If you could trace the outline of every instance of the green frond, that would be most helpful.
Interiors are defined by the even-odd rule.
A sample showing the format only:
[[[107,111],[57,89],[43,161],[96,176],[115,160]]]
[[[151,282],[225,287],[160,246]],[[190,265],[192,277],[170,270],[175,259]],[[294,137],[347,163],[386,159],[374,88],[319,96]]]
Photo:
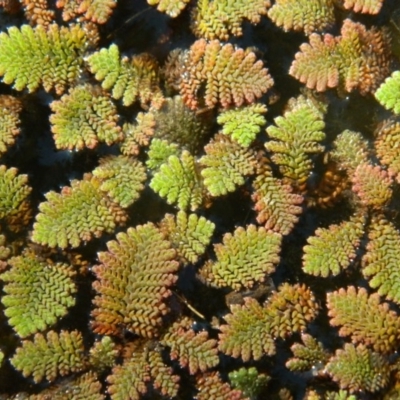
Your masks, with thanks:
[[[368,279],[368,283],[373,289],[378,289],[378,293],[388,299],[400,304],[400,273],[399,269],[400,261],[400,235],[398,229],[384,218],[380,216],[373,218],[369,227],[368,237],[369,241],[367,245],[366,252],[362,259],[362,272],[365,278]]]
[[[163,99],[161,89],[159,88],[158,75],[158,66],[155,60],[149,55],[145,53],[133,56],[131,60],[126,57],[121,58],[117,45],[112,44],[108,49],[104,48],[88,57],[87,61],[89,65],[90,71],[94,74],[97,80],[102,82],[102,87],[107,90],[111,90],[113,99],[122,99],[123,106],[128,106],[139,100],[142,107],[146,108],[149,103],[155,106],[161,106]]]
[[[89,358],[88,363],[98,372],[103,372],[105,369],[113,367],[119,354],[119,351],[116,345],[110,336],[103,336],[101,339],[96,341],[90,350],[89,354]]]
[[[377,156],[381,164],[387,167],[390,176],[394,177],[399,184],[400,180],[400,149],[398,145],[400,138],[400,123],[395,120],[391,121],[389,120],[384,123],[382,127],[378,130],[374,144]]]
[[[352,189],[358,196],[362,204],[371,208],[378,210],[388,204],[392,197],[392,180],[387,171],[383,170],[379,165],[374,166],[368,163],[361,163],[356,169],[352,181],[353,184]]]
[[[379,103],[385,107],[386,109],[391,110],[396,114],[400,114],[400,71],[394,71],[392,75],[385,80],[379,87],[375,93],[375,96]]]
[[[217,371],[209,373],[198,376],[196,386],[199,392],[196,397],[196,400],[208,400],[212,399],[225,400],[248,400],[240,390],[236,389],[232,389],[228,383],[222,381]]]
[[[4,282],[4,295],[1,300],[5,308],[4,314],[8,317],[8,322],[20,337],[24,338],[38,331],[44,331],[47,327],[56,323],[58,319],[66,315],[67,309],[75,304],[74,294],[77,290],[73,279],[75,272],[70,265],[58,263],[54,265],[39,261],[35,255],[29,253],[23,256],[11,258],[8,262],[11,266],[9,270],[0,275],[0,280]]]
[[[157,139],[159,138],[154,138],[151,142],[148,152],[148,159],[146,162],[146,166],[150,169],[154,171],[159,170],[162,164],[166,164],[170,156],[180,157],[179,156],[181,152],[177,144],[171,143],[165,140]]]
[[[351,335],[353,343],[362,343],[372,346],[375,351],[386,352],[392,351],[398,346],[400,338],[400,319],[395,312],[390,310],[388,303],[381,303],[379,294],[375,293],[369,296],[365,289],[361,288],[357,291],[354,286],[350,286],[347,290],[343,289],[327,294],[327,305],[329,310],[330,322],[331,326],[340,326],[339,335],[344,336]]]
[[[185,149],[193,153],[198,152],[202,147],[205,137],[209,134],[212,120],[209,113],[198,114],[186,106],[181,96],[175,96],[172,98],[167,98],[159,110],[152,111],[156,123],[154,137],[167,140],[168,142],[177,144],[181,149]]]
[[[25,340],[22,343],[22,347],[17,348],[16,352],[10,361],[12,365],[26,377],[31,376],[36,383],[41,382],[44,378],[50,381],[54,381],[58,375],[63,376],[75,372],[79,372],[85,368],[86,362],[83,355],[84,348],[81,334],[77,331],[61,331],[59,334],[54,331],[49,331],[45,337],[39,333],[35,334],[33,341]]]
[[[253,183],[254,191],[252,198],[255,204],[254,208],[257,213],[256,219],[259,224],[264,224],[266,229],[275,231],[284,235],[288,234],[292,230],[302,211],[301,205],[303,201],[303,196],[292,193],[292,189],[290,185],[283,184],[280,180],[266,174],[265,175],[259,174]]]
[[[329,353],[324,349],[323,345],[310,335],[305,333],[302,333],[301,337],[303,344],[299,343],[296,343],[291,346],[291,350],[293,353],[294,357],[290,358],[285,364],[288,369],[292,371],[305,371],[310,370],[317,365],[325,365],[330,357]]]
[[[246,368],[242,366],[240,369],[233,371],[228,374],[231,384],[233,388],[238,389],[242,392],[244,396],[251,399],[255,399],[263,388],[267,385],[271,378],[267,375],[263,373],[259,373],[255,367]]]
[[[204,101],[206,107],[212,108],[219,103],[225,108],[232,105],[240,106],[246,103],[253,103],[259,98],[273,85],[273,81],[261,60],[257,61],[256,56],[253,52],[244,50],[240,48],[236,48],[230,43],[222,45],[218,40],[208,42],[204,39],[199,39],[192,45],[185,60],[184,71],[180,86],[180,90],[184,101],[192,110],[202,106],[198,101]],[[205,85],[205,93],[201,90]]]
[[[93,170],[93,175],[101,181],[100,190],[104,191],[114,202],[124,208],[129,207],[132,203],[139,198],[140,193],[144,188],[144,182],[146,179],[146,173],[144,165],[136,159],[125,156],[113,156],[111,155],[100,159],[100,165]]]
[[[265,230],[262,226],[258,228],[254,225],[248,225],[245,230],[243,227],[238,227],[233,234],[228,233],[224,235],[222,245],[221,243],[214,245],[217,260],[206,264],[201,273],[213,284],[220,287],[230,286],[235,290],[239,290],[244,287],[249,288],[258,282],[263,282],[269,274],[273,273],[280,260],[279,254],[281,246],[282,236],[274,232]]]
[[[114,334],[123,328],[145,337],[152,337],[158,335],[158,329],[162,324],[162,316],[169,312],[165,301],[171,294],[169,287],[174,284],[177,279],[176,272],[179,265],[175,260],[176,252],[153,224],[148,224],[129,229],[125,232],[117,233],[117,241],[107,242],[108,252],[99,252],[98,257],[101,264],[92,268],[97,280],[93,283],[93,287],[97,294],[93,302],[95,307],[92,313],[93,318],[92,325],[95,332],[102,334]]]
[[[362,237],[364,232],[365,216],[356,215],[348,221],[343,222],[337,225],[332,225],[328,228],[320,228],[316,230],[315,235],[307,239],[308,244],[304,246],[303,267],[304,272],[317,276],[326,277],[330,275],[337,275],[351,264],[354,259]]]
[[[217,0],[199,0],[197,6],[194,12],[192,28],[195,34],[199,37],[203,37],[208,40],[217,39],[224,40],[228,40],[230,34],[237,36],[242,36],[242,23],[246,20],[253,24],[259,23],[262,16],[267,15],[267,9],[270,5],[270,0],[239,0],[235,1]]]
[[[184,150],[180,157],[173,155],[169,156],[167,163],[161,165],[160,169],[154,175],[150,183],[150,187],[163,198],[165,198],[168,204],[177,204],[178,208],[184,210],[189,209],[194,212],[201,204],[203,200],[203,190],[195,159],[188,151]]]
[[[331,375],[333,380],[338,383],[341,389],[347,389],[353,393],[363,391],[376,392],[383,388],[388,384],[390,377],[390,368],[385,357],[378,353],[371,351],[362,344],[360,344],[356,347],[352,344],[346,343],[343,349],[337,350],[335,355],[329,362],[326,367],[327,372]]]
[[[182,258],[184,262],[196,263],[201,255],[202,256],[206,248],[209,244],[215,228],[215,224],[203,217],[195,214],[188,214],[183,211],[178,211],[175,218],[172,214],[167,214],[161,222],[160,225],[160,229],[164,232],[174,248],[177,250],[177,255]]]
[[[312,292],[305,285],[290,285],[285,282],[263,307],[255,299],[247,297],[244,300],[244,305],[231,305],[231,313],[224,317],[227,324],[220,326],[219,345],[220,351],[235,358],[240,357],[246,362],[251,359],[258,360],[264,355],[275,355],[275,341],[277,337],[285,338],[295,332],[304,331],[308,323],[316,317],[318,310],[318,306]]]
[[[112,369],[112,373],[107,378],[107,382],[109,383],[108,390],[112,400],[127,400],[125,399],[137,400],[141,399],[142,395],[147,392],[147,382],[149,382],[151,378],[148,368],[148,360],[144,351],[139,351],[132,354],[130,358],[126,359],[122,365],[117,365]]]
[[[28,179],[27,175],[18,175],[18,172],[16,168],[8,168],[4,165],[0,165],[0,219],[4,219],[8,223],[8,228],[17,230],[19,226],[26,225],[29,221],[31,216],[30,213],[30,207],[28,199],[32,189],[28,184]]]
[[[188,367],[190,375],[194,375],[199,371],[203,372],[219,364],[218,351],[216,345],[216,340],[208,338],[208,333],[205,331],[195,332],[192,328],[193,321],[186,317],[173,324],[165,334],[160,342],[161,344],[170,348],[170,356],[172,360],[178,360],[181,367]]]
[[[51,130],[54,136],[55,145],[59,149],[79,150],[85,148],[93,148],[100,142],[104,142],[109,145],[122,140],[122,129],[117,125],[118,117],[117,110],[115,106],[108,96],[100,88],[90,85],[79,85],[71,89],[68,93],[63,95],[60,100],[54,101],[49,105],[53,113],[50,116]]]
[[[45,196],[47,200],[39,205],[40,211],[36,218],[33,229],[32,240],[37,243],[54,247],[66,248],[69,245],[73,247],[78,247],[82,241],[86,241],[90,240],[94,237],[99,237],[104,233],[112,233],[118,224],[123,223],[126,219],[126,214],[119,206],[111,201],[100,189],[101,183],[98,178],[87,175],[81,181],[73,180],[70,187],[64,187],[60,194],[50,190]]]
[[[362,24],[346,19],[343,23],[340,36],[333,36],[329,33],[321,35],[314,33],[310,35],[309,42],[301,45],[290,68],[289,73],[309,88],[319,91],[324,91],[329,88],[337,88],[342,92],[350,92],[357,89],[363,94],[374,92],[381,82],[390,72],[390,49],[386,31],[374,27],[368,30]]]
[[[258,360],[264,355],[274,355],[276,350],[275,345],[275,341],[270,331],[270,321],[269,316],[265,308],[258,303],[258,301],[250,297],[245,297],[243,306],[237,304],[231,305],[231,313],[224,317],[226,324],[220,326],[221,333],[219,335],[219,350],[225,354],[236,358],[241,357],[244,362],[251,360]]]
[[[139,153],[141,147],[149,146],[149,143],[155,132],[155,119],[153,113],[149,112],[145,113],[139,112],[136,118],[136,123],[125,123],[123,126],[124,139],[120,146],[122,154],[126,155],[130,155],[137,156]]]
[[[57,94],[63,93],[66,87],[74,83],[79,78],[81,65],[83,61],[82,55],[86,47],[85,31],[76,24],[69,28],[53,24],[46,28],[40,24],[35,28],[23,24],[20,29],[14,26],[8,28],[8,33],[0,33],[0,74],[6,84],[14,83],[13,87],[20,91],[26,88],[31,92],[37,90],[41,84],[46,91],[55,90]]]
[[[356,169],[360,164],[368,162],[369,158],[369,152],[368,143],[361,133],[349,130],[346,129],[336,137],[333,143],[333,149],[330,153],[332,160],[337,163],[338,166],[346,171],[349,177],[353,176]]]
[[[157,9],[158,11],[166,13],[168,15],[173,18],[177,17],[180,13],[186,6],[189,1],[191,0],[147,0],[148,4],[151,5],[157,5]]]
[[[344,0],[344,7],[347,9],[351,9],[355,12],[359,12],[369,14],[378,14],[382,6],[384,0]]]
[[[312,169],[313,165],[310,155],[321,153],[325,148],[318,143],[325,139],[325,133],[322,131],[325,126],[323,119],[325,113],[313,101],[301,96],[289,102],[290,108],[283,115],[274,119],[275,124],[268,127],[266,131],[270,139],[265,145],[266,149],[270,152],[273,162],[277,164],[284,178],[290,183],[300,188],[304,187]]]
[[[323,31],[335,24],[335,20],[334,9],[332,0],[277,0],[268,13],[269,18],[278,26],[281,27],[286,31],[290,30],[299,31],[304,31],[305,34],[308,35],[316,31]]]
[[[245,177],[253,175],[256,171],[257,161],[254,152],[241,146],[236,142],[225,136],[218,133],[212,141],[208,144],[204,148],[206,154],[198,161],[203,168],[201,174],[204,179],[204,185],[212,196],[220,196],[235,191],[237,187],[245,183]]]
[[[10,95],[0,95],[0,107],[1,111],[0,116],[0,154],[5,153],[10,146],[14,144],[15,138],[20,132],[20,120],[19,115],[22,109],[22,105],[19,99]]]
[[[133,353],[122,365],[113,366],[112,374],[106,378],[109,384],[108,391],[112,400],[140,400],[143,395],[147,393],[151,385],[164,396],[171,398],[176,396],[179,388],[178,384],[179,380],[179,376],[173,374],[171,368],[165,365],[160,354],[157,350],[153,351],[145,347],[141,349],[139,346]]]
[[[248,147],[252,143],[256,136],[261,131],[261,127],[267,122],[263,114],[267,112],[267,108],[264,104],[256,103],[249,105],[227,110],[220,113],[217,118],[217,122],[222,126],[222,133],[230,136],[243,147]]]

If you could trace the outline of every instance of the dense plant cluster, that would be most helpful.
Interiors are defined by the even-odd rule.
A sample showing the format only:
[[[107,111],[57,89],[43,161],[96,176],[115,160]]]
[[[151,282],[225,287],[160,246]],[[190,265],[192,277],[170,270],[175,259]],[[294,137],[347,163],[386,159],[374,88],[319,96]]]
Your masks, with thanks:
[[[400,346],[400,217],[400,136],[399,5],[394,0],[196,0],[151,0],[145,1],[81,0],[49,2],[41,0],[0,0],[0,377],[0,397],[10,399],[219,399],[351,399],[400,399],[400,365],[397,354]],[[159,26],[150,34],[154,21]]]

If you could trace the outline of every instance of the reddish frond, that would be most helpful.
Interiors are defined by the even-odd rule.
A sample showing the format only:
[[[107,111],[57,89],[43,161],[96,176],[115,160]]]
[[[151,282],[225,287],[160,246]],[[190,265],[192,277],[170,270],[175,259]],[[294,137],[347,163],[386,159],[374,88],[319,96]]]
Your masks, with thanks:
[[[388,204],[392,197],[392,188],[391,190],[392,180],[388,173],[379,166],[374,166],[370,164],[362,163],[356,169],[352,180],[353,184],[352,189],[358,196],[362,204],[377,210],[379,210],[383,207]]]
[[[178,268],[178,263],[174,260],[176,252],[155,226],[149,223],[135,228],[129,228],[126,233],[122,232],[117,235],[117,241],[111,241],[107,243],[108,251],[98,253],[101,264],[93,267],[97,280],[92,284],[97,294],[93,302],[95,307],[92,313],[93,319],[92,324],[95,332],[103,334],[116,334],[122,327],[142,336],[151,338],[158,335],[158,329],[162,324],[162,316],[169,311],[165,301],[171,294],[169,287],[174,284],[177,278],[175,274]]]
[[[298,219],[302,211],[301,205],[303,201],[303,196],[292,193],[291,186],[283,184],[280,180],[271,176],[259,175],[253,183],[254,191],[252,198],[255,203],[254,209],[257,211],[257,223],[265,225],[266,230],[272,230],[283,235],[290,233]]]
[[[184,101],[190,108],[195,109],[199,106],[201,88],[205,88],[204,102],[206,106],[211,108],[220,103],[225,109],[231,105],[241,106],[246,103],[251,103],[263,95],[272,86],[273,81],[261,60],[256,61],[256,56],[253,52],[244,50],[240,48],[236,48],[230,43],[223,45],[217,40],[209,42],[201,38],[192,45],[186,57],[184,71],[180,87],[181,93]]]
[[[203,372],[219,364],[218,351],[216,345],[217,341],[213,339],[209,339],[207,331],[195,332],[192,328],[193,321],[188,318],[184,318],[179,321],[175,322],[168,330],[159,343],[170,348],[170,356],[172,360],[179,360],[180,367],[188,367],[190,375],[194,375],[199,371]]]
[[[357,89],[363,94],[373,92],[388,75],[390,71],[390,48],[387,31],[373,27],[368,31],[364,25],[345,19],[341,31],[341,36],[335,37],[330,34],[319,35],[314,33],[310,35],[309,42],[301,45],[300,50],[296,55],[289,72],[293,76],[298,79],[309,88],[324,92],[327,88],[337,88],[341,91],[350,92]]]

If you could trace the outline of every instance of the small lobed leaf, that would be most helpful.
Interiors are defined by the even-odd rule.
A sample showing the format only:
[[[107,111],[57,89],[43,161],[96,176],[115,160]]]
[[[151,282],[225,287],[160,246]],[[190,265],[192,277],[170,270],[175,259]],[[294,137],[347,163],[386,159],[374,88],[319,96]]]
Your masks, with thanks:
[[[178,211],[175,219],[172,214],[167,214],[161,222],[160,228],[166,235],[172,244],[176,249],[178,254],[185,262],[196,263],[209,244],[215,228],[215,224],[203,217],[200,217],[195,214],[188,214],[183,211]]]
[[[225,108],[231,105],[240,106],[246,103],[252,103],[262,96],[272,86],[273,81],[260,59],[257,62],[255,53],[235,47],[230,43],[222,45],[218,40],[208,42],[204,39],[200,39],[191,46],[185,62],[184,71],[180,85],[180,89],[183,100],[190,108],[195,109],[199,106],[201,87],[205,85],[204,103],[206,107],[212,108],[219,103]]]
[[[347,389],[353,393],[363,391],[376,392],[383,388],[388,384],[390,377],[390,368],[387,361],[383,355],[372,351],[362,344],[359,344],[357,347],[352,344],[346,343],[343,349],[337,350],[334,357],[332,357],[326,367],[327,372],[331,375],[334,381],[338,383],[341,389]]]
[[[362,343],[373,347],[375,351],[384,352],[390,352],[397,347],[400,339],[400,319],[394,311],[390,311],[389,304],[380,302],[380,296],[376,293],[369,295],[363,287],[358,290],[353,286],[349,286],[347,290],[342,288],[327,295],[328,314],[330,317],[330,324],[333,326],[341,326],[339,333],[342,337],[350,335],[354,343]]]
[[[167,163],[161,165],[160,169],[154,175],[150,183],[150,187],[170,204],[176,203],[179,209],[184,210],[190,208],[191,211],[195,211],[199,207],[203,200],[203,191],[199,175],[194,158],[188,151],[184,150],[180,157],[173,155],[169,156]]]
[[[309,43],[302,44],[290,68],[289,73],[310,88],[319,91],[324,91],[330,88],[337,88],[341,92],[350,92],[356,89],[362,94],[373,93],[390,72],[390,55],[391,51],[387,39],[388,31],[374,27],[369,30],[362,24],[346,19],[343,23],[341,30],[341,36],[333,36],[328,33],[321,35],[313,33],[309,36]]]
[[[22,109],[22,105],[20,100],[15,97],[8,95],[0,95],[0,107],[1,111],[0,118],[0,155],[6,152],[8,147],[14,144],[15,140],[15,137],[19,135],[20,131],[20,119],[19,115]]]
[[[153,136],[155,132],[155,123],[154,115],[150,112],[145,113],[139,112],[136,117],[136,123],[125,123],[123,126],[123,131],[124,137],[123,141],[120,146],[121,153],[128,156],[137,156],[139,153],[141,148],[149,145],[150,141]]]
[[[72,307],[75,303],[74,295],[77,290],[73,279],[75,273],[71,266],[59,263],[52,265],[41,261],[33,254],[28,253],[23,256],[13,257],[8,261],[12,268],[0,275],[0,280],[4,282],[4,295],[1,300],[5,308],[4,314],[8,317],[8,322],[20,337],[24,338],[38,331],[43,331],[49,326],[53,325],[68,312],[68,307]]]
[[[255,204],[254,208],[257,213],[257,222],[264,225],[267,230],[272,230],[283,235],[290,233],[302,212],[302,208],[303,196],[292,193],[292,187],[273,177],[268,174],[259,174],[253,183],[254,191],[252,198]]]
[[[224,40],[228,40],[230,32],[235,36],[243,36],[242,23],[246,20],[253,24],[259,23],[262,16],[267,14],[267,8],[270,7],[270,0],[237,0],[233,2],[229,2],[222,0],[200,0],[194,12],[192,28],[195,34],[199,37],[203,37],[208,40],[217,39]]]
[[[103,334],[116,334],[122,329],[126,329],[141,336],[151,338],[159,334],[158,330],[162,324],[162,317],[170,311],[165,303],[171,293],[169,287],[173,285],[177,279],[176,273],[179,265],[175,260],[176,253],[171,245],[154,225],[149,223],[117,234],[117,241],[107,242],[108,252],[99,252],[98,256],[101,263],[93,268],[96,278],[93,287],[97,294],[93,302],[95,307],[92,313],[93,318],[92,325],[95,332]]]
[[[67,86],[72,84],[78,79],[83,58],[83,54],[86,48],[86,38],[84,30],[77,24],[69,28],[52,24],[47,27],[40,25],[34,28],[23,24],[20,29],[14,26],[10,27],[8,33],[0,32],[0,52],[2,56],[0,62],[0,74],[3,78],[4,83],[9,84],[14,83],[14,88],[20,91],[26,88],[31,92],[37,90],[41,84],[47,92],[54,89],[57,94],[62,94]]]
[[[290,30],[299,31],[304,31],[305,34],[308,35],[316,31],[323,31],[335,24],[335,20],[334,9],[332,0],[277,0],[268,13],[269,18],[278,26],[283,28],[286,31]]]
[[[150,391],[151,395],[154,396],[154,391],[149,390],[152,386],[164,396],[173,397],[177,396],[178,388],[179,376],[173,374],[172,368],[164,364],[160,353],[156,350],[151,349],[151,343],[139,344],[133,343],[135,349],[130,357],[125,359],[122,365],[117,365],[112,369],[112,373],[107,377],[107,382],[109,383],[108,390],[112,400],[124,400],[128,399],[137,400],[141,399],[146,393]]]
[[[388,173],[379,166],[374,166],[367,163],[361,163],[356,169],[352,181],[353,185],[352,189],[358,196],[362,204],[377,210],[381,209],[391,200],[392,194],[391,184],[392,186],[392,180]]]
[[[349,130],[345,130],[336,137],[333,143],[333,149],[330,153],[332,159],[341,168],[346,171],[348,176],[352,177],[356,169],[360,164],[369,162],[369,151],[367,139],[364,139],[361,133]]]
[[[381,128],[378,129],[374,143],[374,146],[376,150],[376,154],[381,164],[387,168],[389,175],[394,177],[399,184],[400,180],[400,153],[398,144],[400,139],[400,123],[395,120],[389,120],[384,122]]]
[[[220,351],[235,358],[241,357],[245,363],[251,359],[258,360],[264,355],[274,355],[276,350],[274,338],[270,332],[270,320],[266,309],[259,304],[254,298],[246,297],[244,300],[244,305],[231,305],[231,314],[227,314],[224,318],[227,324],[220,326],[219,342],[218,346]]]
[[[210,143],[206,145],[204,149],[206,153],[199,161],[203,168],[201,174],[204,179],[204,185],[212,196],[220,196],[234,191],[239,186],[245,184],[245,177],[253,175],[255,172],[257,162],[254,153],[249,149],[244,148],[237,143],[222,135],[218,134]]]
[[[146,172],[142,163],[136,159],[125,156],[111,156],[111,155],[100,159],[100,165],[93,170],[93,175],[101,181],[100,190],[104,191],[114,202],[124,208],[128,207],[134,203],[139,197],[140,193],[144,188],[144,182],[146,179]]]
[[[197,382],[196,386],[199,392],[196,397],[196,400],[207,400],[214,399],[216,392],[218,395],[218,400],[248,400],[240,390],[236,389],[232,389],[228,383],[222,381],[217,371],[214,372],[198,375]]]
[[[317,365],[325,365],[330,357],[329,353],[325,350],[322,344],[309,334],[303,333],[301,337],[303,344],[299,343],[296,343],[291,346],[291,350],[293,353],[294,357],[290,358],[285,364],[288,369],[292,371],[305,371],[310,370]]]
[[[394,71],[391,76],[386,79],[379,87],[375,93],[375,96],[379,103],[385,107],[386,109],[391,110],[396,114],[400,114],[400,71]]]
[[[349,220],[337,225],[331,225],[328,229],[318,228],[314,235],[307,239],[308,244],[303,248],[304,252],[303,259],[303,270],[307,273],[317,276],[326,277],[331,274],[334,276],[338,274],[349,266],[356,256],[356,252],[360,244],[364,232],[365,216],[357,215]]]
[[[281,116],[274,119],[275,125],[272,125],[267,128],[267,133],[270,139],[265,145],[266,149],[270,152],[273,162],[277,164],[284,178],[291,184],[303,190],[313,167],[313,165],[309,155],[321,153],[325,148],[318,143],[325,139],[325,135],[323,131],[325,125],[323,120],[324,112],[322,105],[300,96],[299,98],[293,99],[289,102],[289,109]]]
[[[243,147],[248,147],[254,140],[256,136],[260,131],[262,126],[266,123],[265,117],[263,115],[268,110],[264,104],[256,103],[249,105],[235,108],[223,111],[218,115],[217,120],[218,124],[222,125],[222,133],[230,136]]]
[[[68,94],[63,95],[60,100],[51,102],[50,107],[53,112],[50,117],[51,127],[57,149],[79,150],[85,148],[93,148],[100,142],[104,142],[109,145],[122,140],[122,129],[117,125],[118,117],[116,107],[107,95],[100,89],[94,86],[86,85],[78,85],[71,89]]]
[[[110,200],[100,189],[101,183],[98,178],[86,175],[82,181],[73,180],[70,187],[64,187],[60,193],[51,191],[46,194],[46,201],[41,203],[39,206],[40,211],[36,218],[33,231],[32,240],[37,243],[54,247],[66,248],[69,245],[73,247],[78,247],[82,241],[87,241],[95,237],[99,237],[104,233],[109,232],[113,232],[117,225],[126,221],[126,214],[118,205]]]
[[[193,321],[186,317],[173,324],[168,330],[160,342],[165,346],[170,347],[170,356],[172,360],[179,360],[180,367],[188,367],[190,375],[194,375],[199,371],[204,372],[219,364],[218,351],[216,345],[217,341],[213,339],[209,339],[207,331],[195,332],[192,328]]]
[[[369,239],[365,253],[362,259],[362,272],[364,276],[368,281],[369,286],[375,289],[378,289],[378,293],[388,299],[400,304],[400,276],[398,266],[400,262],[400,235],[397,228],[383,217],[379,216],[373,218],[369,227],[368,238]]]
[[[30,222],[31,215],[28,197],[30,194],[32,189],[28,184],[28,176],[19,174],[16,168],[8,168],[4,165],[0,165],[0,218],[6,221],[10,229],[18,230],[20,226],[25,225]]]
[[[264,282],[267,275],[273,273],[280,260],[279,254],[281,246],[281,242],[282,238],[280,234],[266,230],[262,227],[257,228],[255,225],[248,225],[246,228],[238,227],[233,234],[225,234],[223,238],[223,243],[214,245],[217,261],[206,264],[206,271],[202,271],[211,282],[220,287],[230,286],[235,290],[239,290],[244,287],[249,289],[257,282]]]
[[[155,60],[149,55],[145,53],[136,55],[131,59],[125,58],[121,58],[117,45],[112,44],[108,49],[104,48],[88,57],[87,61],[89,65],[90,71],[94,74],[97,80],[102,82],[102,87],[107,90],[111,90],[113,99],[122,99],[123,106],[128,106],[139,100],[144,109],[150,103],[156,107],[158,107],[162,104],[163,98],[158,79],[158,66]]]
[[[33,341],[25,340],[22,343],[22,347],[17,348],[16,352],[10,361],[13,366],[22,373],[25,377],[32,376],[34,381],[37,383],[41,381],[45,378],[49,381],[54,381],[58,375],[63,376],[73,372],[78,372],[84,369],[86,361],[83,356],[84,349],[82,335],[77,331],[62,331],[58,333],[54,331],[49,331],[45,337],[39,333],[35,334]]]

